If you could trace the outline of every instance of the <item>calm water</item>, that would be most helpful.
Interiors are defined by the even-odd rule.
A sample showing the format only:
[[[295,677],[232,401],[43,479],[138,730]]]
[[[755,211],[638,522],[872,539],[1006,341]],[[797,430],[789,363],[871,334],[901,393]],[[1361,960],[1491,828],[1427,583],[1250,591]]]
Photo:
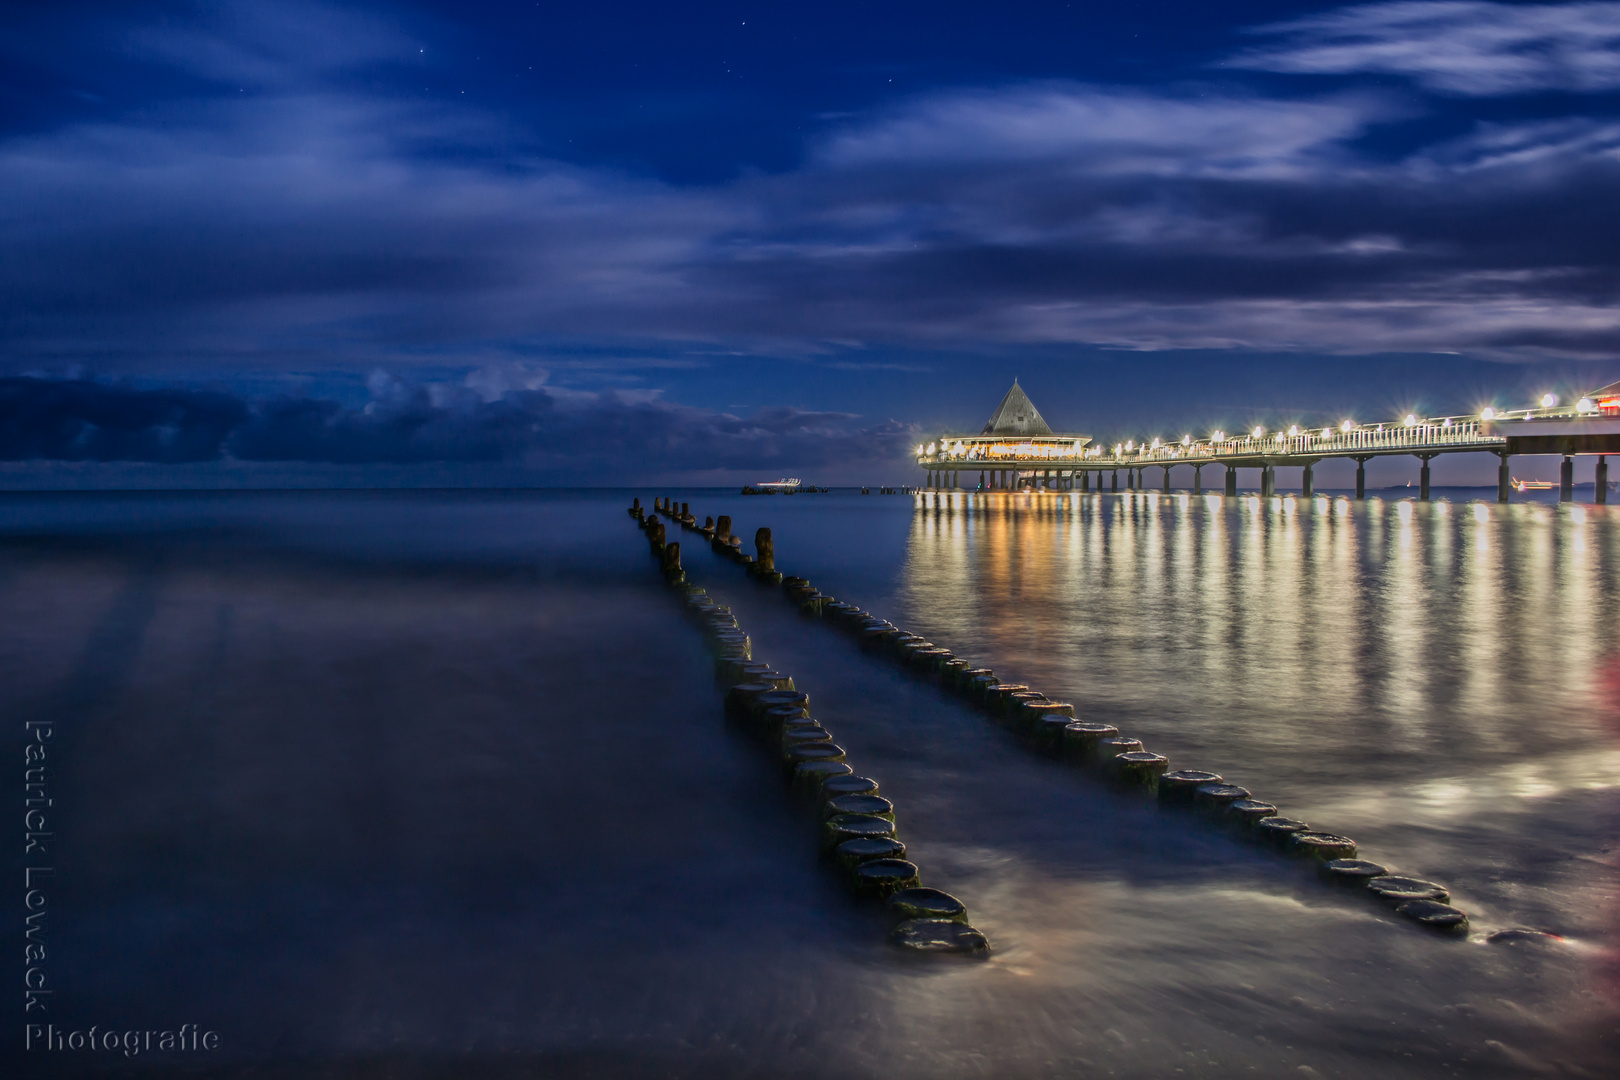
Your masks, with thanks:
[[[792,673],[860,771],[880,779],[926,882],[962,896],[997,950],[988,963],[915,963],[885,947],[879,926],[814,862],[812,835],[758,750],[725,729],[703,647],[661,586],[619,492],[4,496],[0,501],[0,680],[14,749],[24,719],[56,719],[57,876],[50,891],[54,1023],[131,1029],[194,1022],[222,1033],[211,1073],[262,1076],[1484,1076],[1613,1074],[1620,1052],[1620,512],[1539,502],[1500,507],[1457,491],[1433,504],[1096,495],[747,498],[688,490],[694,511],[774,527],[780,566],[1138,737],[1181,767],[1211,768],[1316,826],[1354,835],[1367,858],[1446,883],[1476,923],[1469,941],[1441,940],[1322,886],[1290,865],[1042,759],[968,709],[808,621],[684,535],[688,574],[735,608],[761,657]],[[176,1070],[176,1060],[30,1056],[19,1075]],[[1488,943],[1488,934],[1519,926],[1557,933],[1556,943]]]

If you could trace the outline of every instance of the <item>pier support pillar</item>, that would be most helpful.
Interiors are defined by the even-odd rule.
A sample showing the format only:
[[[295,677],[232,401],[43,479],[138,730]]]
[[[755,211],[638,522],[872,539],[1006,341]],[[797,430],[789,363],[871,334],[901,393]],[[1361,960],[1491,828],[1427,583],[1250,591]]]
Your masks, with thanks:
[[[1081,492],[1089,492],[1090,488],[1089,482],[1090,476],[1090,471],[1081,471],[1080,476]]]
[[[1227,465],[1224,480],[1224,494],[1229,497],[1235,497],[1237,494],[1237,472],[1236,467],[1232,465]]]
[[[1419,497],[1420,501],[1430,501],[1430,461],[1434,455],[1429,455],[1418,455],[1423,463],[1420,472],[1420,492]]]
[[[1116,493],[1119,491],[1117,469],[1112,471],[1112,491]]]
[[[1163,493],[1167,494],[1171,492],[1170,468],[1169,464],[1162,467],[1164,472],[1162,489]]]
[[[1573,461],[1571,456],[1565,456],[1560,467],[1560,490],[1559,501],[1564,502],[1573,501]]]
[[[1500,460],[1498,475],[1498,492],[1497,501],[1504,504],[1509,502],[1509,497],[1511,489],[1511,475],[1509,461],[1509,455],[1504,453],[1499,454]]]
[[[1314,486],[1313,463],[1309,463],[1304,466],[1302,474],[1302,498],[1307,499],[1312,498],[1314,494]]]
[[[1201,473],[1202,465],[1195,465],[1195,475],[1193,489],[1193,494],[1198,495],[1202,493],[1201,484]]]
[[[1594,501],[1599,504],[1606,504],[1607,500],[1608,476],[1608,468],[1605,455],[1600,455],[1595,470]]]
[[[1355,496],[1357,500],[1365,500],[1366,492],[1365,464],[1368,459],[1367,457],[1356,457],[1357,465]]]
[[[1261,497],[1271,497],[1274,493],[1275,478],[1273,468],[1269,465],[1262,467],[1261,476]]]

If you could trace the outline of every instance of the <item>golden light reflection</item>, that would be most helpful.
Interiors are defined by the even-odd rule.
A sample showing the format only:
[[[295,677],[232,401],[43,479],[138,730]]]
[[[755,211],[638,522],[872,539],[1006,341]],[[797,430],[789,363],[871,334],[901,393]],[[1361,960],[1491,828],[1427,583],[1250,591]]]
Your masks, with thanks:
[[[1353,781],[1359,791],[1386,768],[1392,785],[1441,775],[1465,777],[1546,760],[1567,750],[1620,745],[1620,713],[1604,673],[1620,654],[1620,509],[1587,507],[1584,522],[1555,506],[1474,504],[1456,514],[1410,502],[1332,500],[1328,514],[1264,513],[1266,500],[1121,492],[1118,497],[1045,500],[1013,495],[957,496],[915,517],[895,617],[967,658],[1121,726],[1190,767],[1212,768],[1276,801],[1289,798],[1302,813]],[[1620,785],[1620,765],[1581,782]],[[1541,793],[1544,780],[1525,780],[1516,791]]]

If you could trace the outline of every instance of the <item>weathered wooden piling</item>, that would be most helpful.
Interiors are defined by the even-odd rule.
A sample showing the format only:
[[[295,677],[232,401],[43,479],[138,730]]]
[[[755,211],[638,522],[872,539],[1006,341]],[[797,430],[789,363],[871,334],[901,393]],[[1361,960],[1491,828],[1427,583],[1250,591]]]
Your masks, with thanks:
[[[1290,849],[1294,853],[1323,861],[1356,858],[1357,847],[1354,841],[1347,837],[1335,834],[1306,830],[1293,833]]]
[[[1122,783],[1151,790],[1169,765],[1164,755],[1138,750],[1116,754],[1113,760],[1113,774]]]
[[[959,954],[971,956],[986,956],[989,951],[988,942],[983,934],[963,922],[931,919],[908,919],[898,924],[891,932],[890,941],[901,949],[926,954]]]
[[[895,892],[886,900],[885,909],[892,922],[898,923],[910,919],[933,919],[966,924],[968,920],[966,906],[955,897],[936,889],[919,887]]]
[[[830,853],[845,841],[859,838],[890,837],[895,836],[895,823],[891,820],[874,816],[846,814],[827,819],[822,825],[822,848]]]
[[[885,898],[897,891],[916,887],[920,884],[918,868],[913,863],[897,858],[882,858],[861,863],[855,868],[854,875],[856,887],[863,894],[880,898]]]
[[[1422,900],[1446,904],[1450,898],[1449,891],[1443,886],[1430,881],[1397,875],[1382,875],[1367,882],[1367,891],[1378,899],[1393,905],[1400,905],[1408,902]]]
[[[823,812],[824,819],[844,814],[868,815],[885,818],[891,822],[895,821],[894,806],[889,800],[881,796],[869,794],[845,794],[827,799]]]
[[[1370,861],[1348,858],[1330,860],[1323,862],[1319,868],[1321,877],[1334,884],[1352,888],[1365,888],[1372,879],[1387,876],[1387,870],[1384,866]]]
[[[906,845],[893,837],[863,837],[842,842],[834,849],[833,858],[844,871],[852,873],[862,864],[878,859],[902,859],[906,853]]]
[[[685,579],[685,575],[681,565],[680,554],[681,546],[679,542],[670,542],[665,544],[661,554],[661,567],[666,583],[673,586],[683,583]]]
[[[1427,900],[1415,900],[1404,903],[1397,908],[1397,913],[1412,920],[1429,929],[1461,935],[1468,931],[1469,925],[1466,913],[1443,902]]]
[[[1193,802],[1196,789],[1203,785],[1223,783],[1223,778],[1215,773],[1197,770],[1176,770],[1165,774],[1159,779],[1158,794],[1161,802],[1172,803],[1189,804]]]

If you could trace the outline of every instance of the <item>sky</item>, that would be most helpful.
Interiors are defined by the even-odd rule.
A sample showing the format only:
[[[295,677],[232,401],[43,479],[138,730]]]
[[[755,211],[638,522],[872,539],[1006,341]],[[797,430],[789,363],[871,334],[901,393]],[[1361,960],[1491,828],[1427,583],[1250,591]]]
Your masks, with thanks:
[[[815,482],[915,483],[906,451],[928,434],[978,430],[1015,377],[1055,427],[1111,441],[1254,426],[1460,414],[1620,380],[1620,3],[996,3],[609,3],[11,2],[0,22],[0,486],[307,483],[728,483],[791,473]],[[1490,457],[1449,467],[1459,483],[1494,479]]]

